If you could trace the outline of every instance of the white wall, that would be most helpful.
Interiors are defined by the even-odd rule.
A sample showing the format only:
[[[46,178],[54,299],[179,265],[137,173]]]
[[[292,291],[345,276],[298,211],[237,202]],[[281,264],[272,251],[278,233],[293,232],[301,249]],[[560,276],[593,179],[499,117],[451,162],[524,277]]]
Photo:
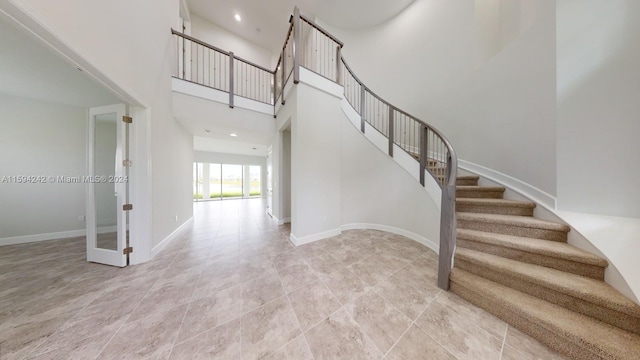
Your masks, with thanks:
[[[148,225],[144,219],[139,225],[149,227],[135,240],[140,245],[134,254],[134,263],[151,258],[151,248],[162,241],[180,225],[192,217],[191,181],[193,154],[193,137],[177,122],[172,118],[171,103],[171,68],[174,58],[170,29],[179,27],[179,0],[160,1],[142,0],[133,2],[124,0],[100,1],[64,0],[53,2],[46,0],[12,0],[34,19],[98,71],[100,76],[108,79],[134,98],[143,109],[137,112],[142,118],[134,119],[133,137],[141,141],[133,145],[145,146],[149,143],[150,163],[133,163],[145,168],[133,171],[150,172],[151,180],[137,188],[138,193],[149,192],[147,198],[137,198],[141,202],[134,206],[133,215],[138,216],[143,210],[150,218]],[[134,153],[145,153],[145,148],[135,149]]]
[[[418,235],[437,245],[439,241],[440,214],[439,207],[415,178],[398,165],[394,160],[370,142],[348,120],[341,120],[341,224],[375,224],[404,230]]]
[[[360,228],[373,228],[403,234],[437,249],[439,234],[439,207],[414,176],[386,154],[386,141],[383,151],[359,132],[359,121],[355,127],[348,118],[341,105],[344,100],[332,82],[301,68],[301,82],[293,87],[278,115],[278,121],[282,130],[291,125],[291,202],[292,239],[297,245],[340,234],[343,229]],[[274,148],[282,147],[286,159],[288,131],[281,131]],[[286,163],[273,170],[286,185]],[[274,194],[274,199],[286,199],[286,195]],[[278,147],[278,141],[284,143]]]
[[[291,193],[290,208],[288,209],[292,214],[295,212],[293,203],[294,197],[292,186],[293,178],[293,169],[289,177],[291,182],[287,183],[285,179],[284,150],[285,146],[284,141],[284,132],[289,129],[292,133],[293,125],[298,116],[298,92],[294,90],[298,87],[292,87],[286,98],[286,104],[279,109],[276,120],[276,125],[277,132],[273,138],[271,147],[272,151],[271,161],[272,159],[272,205],[271,214],[279,224],[284,223],[285,215],[284,203],[286,195]],[[293,165],[293,149],[292,152],[290,159]],[[292,136],[291,150],[293,147],[293,133]],[[292,216],[292,228],[294,220]]]
[[[283,143],[282,144],[283,149],[282,152],[282,177],[281,181],[282,191],[282,211],[283,219],[291,219],[291,175],[292,137],[290,129],[282,132]]]
[[[266,166],[266,158],[259,156],[253,156],[233,154],[221,153],[198,151],[194,151],[194,161],[197,162],[218,163],[223,164],[228,164],[249,165]]]
[[[36,176],[81,176],[85,174],[86,160],[87,111],[83,108],[55,104],[8,96],[0,94],[0,121],[2,128],[0,132],[0,197],[2,205],[0,209],[0,245],[3,238],[64,232],[77,230],[84,231],[86,224],[77,218],[85,213],[85,185],[78,183],[15,184],[1,182],[2,177],[23,175]]]
[[[636,188],[640,177],[640,142],[638,138],[640,131],[640,50],[640,2],[633,0],[614,0],[610,1],[586,0],[579,1],[563,0],[558,2],[558,55],[558,121],[557,126],[558,166],[558,208],[562,210],[614,216],[640,218],[640,192]]]
[[[297,116],[292,118],[291,127],[291,212],[292,234],[300,243],[315,239],[321,234],[336,235],[340,233],[341,219],[341,168],[340,164],[341,122],[347,121],[340,109],[340,99],[311,87],[301,82],[293,90],[297,95]]]
[[[210,44],[223,50],[233,52],[235,56],[240,57],[268,69],[275,68],[274,54],[279,49],[266,49],[239,36],[232,33],[227,30],[192,13],[191,18],[191,36]]]
[[[556,195],[555,72],[555,2],[550,0],[517,2],[524,7],[534,8],[535,20],[523,19],[523,25],[506,25],[493,35],[500,36],[499,44],[503,43],[502,34],[520,33],[516,39],[512,39],[493,56],[476,66],[477,36],[480,30],[477,26],[475,1],[462,1],[416,0],[411,6],[390,21],[373,28],[356,31],[338,29],[327,26],[328,30],[345,43],[343,54],[353,70],[368,87],[393,104],[434,125],[451,141],[461,159],[490,168],[520,180],[551,195]],[[502,24],[514,23],[517,9],[501,10],[502,6],[496,6]]]

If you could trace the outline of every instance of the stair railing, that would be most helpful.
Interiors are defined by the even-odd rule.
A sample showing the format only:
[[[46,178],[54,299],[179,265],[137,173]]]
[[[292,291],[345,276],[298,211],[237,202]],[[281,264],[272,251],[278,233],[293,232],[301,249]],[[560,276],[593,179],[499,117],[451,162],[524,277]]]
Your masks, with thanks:
[[[350,68],[342,55],[343,43],[310,19],[301,14],[296,6],[275,70],[271,71],[196,39],[172,30],[172,34],[176,37],[177,58],[173,76],[229,93],[229,106],[233,107],[233,99],[235,95],[274,105],[274,115],[277,102],[285,103],[285,87],[293,75],[293,84],[299,83],[299,68],[303,67],[343,86],[345,99],[360,116],[360,131],[364,133],[370,127],[388,138],[388,154],[393,158],[396,147],[407,153],[419,162],[419,182],[425,187],[427,173],[431,175],[441,190],[441,206],[438,287],[449,290],[449,279],[456,242],[455,196],[456,192],[457,159],[453,146],[437,129],[391,104],[366,87]]]
[[[229,93],[229,106],[234,108],[234,97],[239,96],[271,105],[275,104],[274,81],[275,72],[267,69],[242,58],[236,56],[231,52],[226,51],[182,33],[172,30],[176,52],[175,62],[173,66],[173,77]]]

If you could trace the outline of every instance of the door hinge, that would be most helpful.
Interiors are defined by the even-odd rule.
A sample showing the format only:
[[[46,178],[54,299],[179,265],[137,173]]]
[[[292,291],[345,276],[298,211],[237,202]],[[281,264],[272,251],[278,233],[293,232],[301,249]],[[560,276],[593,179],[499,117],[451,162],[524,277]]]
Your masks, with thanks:
[[[123,211],[129,211],[133,209],[133,205],[131,204],[124,204],[123,207]]]
[[[123,249],[123,254],[126,255],[127,255],[133,252],[133,247],[127,247]]]
[[[131,124],[133,120],[132,121],[132,117],[128,116],[124,115],[126,116],[123,116],[122,120],[124,123]]]
[[[132,161],[130,160],[123,160],[122,162],[122,166],[125,167],[131,167],[132,165]]]

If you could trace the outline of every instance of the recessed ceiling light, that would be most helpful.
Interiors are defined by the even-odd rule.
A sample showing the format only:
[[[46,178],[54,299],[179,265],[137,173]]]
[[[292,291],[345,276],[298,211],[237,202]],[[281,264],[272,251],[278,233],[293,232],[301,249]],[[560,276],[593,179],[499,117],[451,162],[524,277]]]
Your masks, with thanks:
[[[228,134],[232,137],[237,137],[238,135],[234,133]]]
[[[241,20],[241,16],[239,14],[235,14],[234,17],[236,21],[240,22]]]

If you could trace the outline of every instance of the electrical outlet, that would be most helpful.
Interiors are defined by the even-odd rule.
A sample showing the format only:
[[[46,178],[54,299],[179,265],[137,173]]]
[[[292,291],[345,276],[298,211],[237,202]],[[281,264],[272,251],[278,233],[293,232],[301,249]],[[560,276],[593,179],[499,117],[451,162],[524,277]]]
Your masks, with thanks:
[[[78,215],[78,220],[81,221],[85,221],[85,217],[84,215],[80,215],[79,217]]]

